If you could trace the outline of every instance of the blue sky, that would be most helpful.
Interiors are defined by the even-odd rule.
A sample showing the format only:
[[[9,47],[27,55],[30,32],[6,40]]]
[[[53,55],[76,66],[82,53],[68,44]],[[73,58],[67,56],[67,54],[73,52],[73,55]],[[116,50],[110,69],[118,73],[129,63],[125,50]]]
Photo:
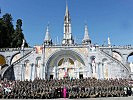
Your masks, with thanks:
[[[133,44],[133,0],[67,0],[68,5],[71,18],[72,22],[72,32],[73,36],[76,40],[76,42],[81,43],[81,41],[84,35],[84,27],[85,23],[87,23],[89,30],[89,34],[93,43],[96,43],[100,45],[104,43],[105,40],[107,44],[107,42],[108,32],[110,32],[111,41],[113,45],[126,45]],[[63,36],[63,24],[66,5],[66,0],[0,0],[0,7],[2,11],[2,12],[1,16],[6,13],[11,13],[13,17],[13,24],[15,25],[17,19],[21,18],[23,21],[23,32],[28,43],[32,46],[37,45],[42,45],[45,34],[47,24],[50,23],[50,31],[53,42],[56,42],[56,39],[58,35],[58,40],[61,41]]]

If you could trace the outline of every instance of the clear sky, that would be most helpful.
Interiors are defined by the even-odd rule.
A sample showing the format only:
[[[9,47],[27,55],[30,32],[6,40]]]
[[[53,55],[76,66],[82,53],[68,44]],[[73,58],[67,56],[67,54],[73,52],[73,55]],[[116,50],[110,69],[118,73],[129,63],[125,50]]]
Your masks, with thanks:
[[[133,44],[133,0],[67,0],[68,5],[71,18],[72,22],[72,32],[73,36],[76,40],[76,42],[81,43],[81,41],[84,35],[84,28],[85,22],[88,26],[89,30],[89,34],[92,41],[92,43],[96,43],[100,45],[106,42],[107,43],[108,32],[110,32],[111,41],[113,45],[126,45]],[[11,13],[13,17],[13,24],[15,25],[17,19],[21,18],[23,21],[23,32],[27,41],[31,46],[36,45],[41,45],[43,42],[45,34],[47,24],[50,23],[50,31],[53,42],[56,42],[56,39],[58,35],[58,40],[61,41],[63,36],[63,24],[66,5],[66,0],[0,0],[0,7],[2,11],[2,12],[1,16],[6,13]]]

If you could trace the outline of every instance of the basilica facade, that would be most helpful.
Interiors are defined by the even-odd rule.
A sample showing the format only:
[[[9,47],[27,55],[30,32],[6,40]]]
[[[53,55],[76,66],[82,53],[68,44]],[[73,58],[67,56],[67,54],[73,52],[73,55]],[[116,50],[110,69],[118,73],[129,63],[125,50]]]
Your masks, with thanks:
[[[77,78],[81,78],[94,77],[98,79],[121,78],[127,79],[129,78],[133,78],[133,72],[131,64],[129,64],[127,60],[129,56],[133,54],[133,50],[132,46],[111,46],[110,38],[108,38],[108,45],[106,46],[101,46],[91,43],[91,39],[90,39],[87,25],[85,25],[84,34],[83,41],[82,39],[82,44],[76,44],[73,38],[72,32],[71,29],[71,20],[67,4],[66,6],[66,10],[64,18],[64,34],[61,35],[63,35],[62,44],[58,45],[55,45],[52,41],[51,36],[50,38],[49,26],[47,26],[46,31],[45,37],[43,45],[34,46],[33,48],[1,48],[0,51],[0,67],[1,65],[0,72],[1,78],[6,78],[12,80],[34,80],[35,78],[48,79],[62,79],[65,77],[73,78],[73,79]]]

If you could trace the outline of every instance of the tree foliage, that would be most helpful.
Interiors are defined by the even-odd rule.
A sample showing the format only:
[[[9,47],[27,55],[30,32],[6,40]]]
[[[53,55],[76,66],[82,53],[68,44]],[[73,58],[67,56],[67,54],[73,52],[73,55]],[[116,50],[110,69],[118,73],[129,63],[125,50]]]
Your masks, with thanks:
[[[24,35],[22,31],[22,20],[20,19],[17,20],[16,25],[16,29],[14,29],[14,25],[12,23],[13,19],[11,15],[11,14],[6,13],[6,14],[1,17],[3,18],[0,18],[0,48],[16,48],[21,47],[23,39],[24,39]],[[25,43],[25,47],[29,46],[27,45],[29,44]]]

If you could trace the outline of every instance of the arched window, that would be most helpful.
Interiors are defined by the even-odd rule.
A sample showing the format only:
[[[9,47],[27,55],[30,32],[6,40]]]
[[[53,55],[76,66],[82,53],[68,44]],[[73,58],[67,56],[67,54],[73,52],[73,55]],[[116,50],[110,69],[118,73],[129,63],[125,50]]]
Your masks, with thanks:
[[[69,57],[69,62],[73,65],[74,65],[74,61],[70,58]]]
[[[61,66],[64,61],[64,58],[63,58],[58,62],[58,66]]]

